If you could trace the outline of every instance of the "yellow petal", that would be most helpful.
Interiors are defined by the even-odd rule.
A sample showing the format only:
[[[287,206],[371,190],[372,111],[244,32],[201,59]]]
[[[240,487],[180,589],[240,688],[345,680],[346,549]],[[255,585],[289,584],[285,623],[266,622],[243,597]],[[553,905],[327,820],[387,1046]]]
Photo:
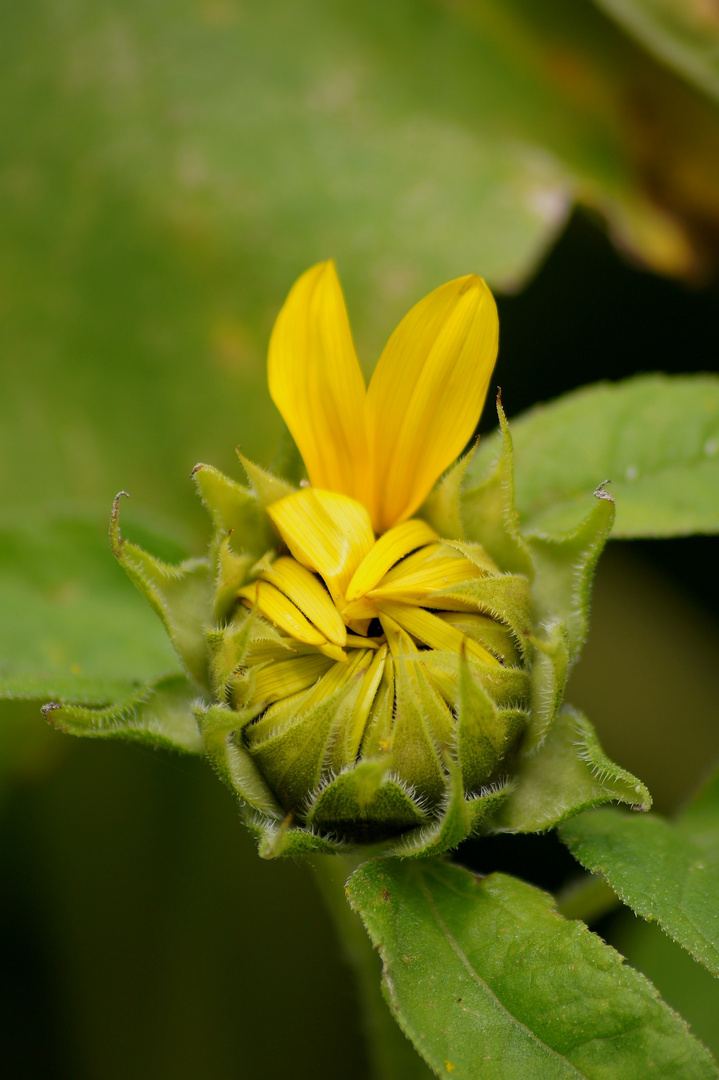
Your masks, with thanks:
[[[348,625],[360,621],[370,621],[378,615],[377,608],[365,596],[344,605],[342,609],[342,617],[347,620]]]
[[[355,600],[369,592],[396,563],[413,551],[436,540],[437,535],[429,525],[419,519],[413,519],[391,529],[379,538],[355,572],[346,592],[348,602]]]
[[[313,267],[302,275],[293,287],[275,323],[269,346],[268,375],[271,396],[295,439],[313,485],[365,500],[368,471],[364,409],[366,393],[364,381],[354,348],[344,300],[334,265],[331,261]]]
[[[318,651],[312,655],[295,658],[277,663],[271,663],[257,672],[255,678],[255,688],[251,704],[277,701],[306,689],[314,684],[326,671],[337,665]]]
[[[382,580],[377,587],[370,592],[368,599],[375,603],[381,600],[390,600],[434,607],[433,603],[427,601],[433,593],[480,576],[480,572],[468,559],[450,556],[441,556],[428,559],[422,567],[414,571],[403,575],[397,574],[403,564],[395,568],[392,581]]]
[[[347,663],[335,663],[317,682],[308,693],[302,703],[301,710],[304,715],[321,702],[341,688],[359,671],[370,665],[374,654],[369,650],[355,650]]]
[[[327,638],[308,621],[295,605],[281,592],[270,583],[258,580],[238,591],[238,595],[248,607],[253,608],[275,625],[297,640],[310,645],[327,645]]]
[[[422,608],[387,602],[382,602],[380,620],[387,616],[399,625],[407,633],[433,650],[459,652],[465,649],[468,654],[486,662],[498,663],[495,657],[477,643],[468,638],[455,627]]]
[[[367,427],[371,465],[374,482],[371,510],[376,531],[380,533],[410,516],[426,497],[438,477],[454,461],[472,435],[482,409],[497,352],[498,320],[494,299],[483,280],[473,274],[448,283],[428,295],[407,314],[389,340],[370,383],[367,398]]]
[[[264,568],[259,578],[270,582],[283,592],[319,630],[329,641],[338,646],[344,645],[346,640],[346,630],[343,622],[327,591],[313,574],[294,559],[281,557]],[[435,588],[444,588],[439,585]]]
[[[268,507],[267,512],[295,559],[309,570],[319,573],[324,580],[336,605],[341,608],[344,603],[346,589],[355,571],[375,542],[368,510],[363,505],[345,495],[306,488]]]
[[[365,671],[361,688],[353,713],[352,727],[349,737],[348,757],[354,761],[358,754],[369,716],[370,711],[383,675],[388,649],[386,645],[382,645]]]

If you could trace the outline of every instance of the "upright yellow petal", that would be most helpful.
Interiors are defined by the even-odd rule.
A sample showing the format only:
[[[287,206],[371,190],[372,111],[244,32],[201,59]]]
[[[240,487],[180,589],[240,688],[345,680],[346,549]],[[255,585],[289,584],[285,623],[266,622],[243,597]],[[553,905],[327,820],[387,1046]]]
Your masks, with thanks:
[[[373,487],[370,506],[375,530],[380,533],[411,516],[426,497],[437,478],[454,461],[469,440],[479,419],[497,354],[498,340],[498,318],[493,298],[483,279],[471,274],[441,286],[418,303],[397,326],[381,357],[367,393],[367,427]]]
[[[366,394],[364,381],[355,351],[343,296],[334,263],[330,261],[314,266],[303,274],[294,285],[275,323],[269,346],[268,375],[270,393],[293,436],[307,468],[312,485],[365,500],[368,466],[364,410]]]
[[[295,559],[306,568],[322,576],[335,604],[341,609],[344,605],[347,587],[357,568],[374,544],[374,536],[368,512],[364,505],[342,494],[306,488],[274,503],[266,511]]]

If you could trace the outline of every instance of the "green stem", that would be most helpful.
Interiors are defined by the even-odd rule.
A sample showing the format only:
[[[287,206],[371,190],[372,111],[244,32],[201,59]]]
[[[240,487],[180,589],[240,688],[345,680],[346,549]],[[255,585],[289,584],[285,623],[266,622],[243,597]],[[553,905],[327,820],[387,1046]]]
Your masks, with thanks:
[[[590,925],[622,905],[621,901],[601,876],[588,874],[561,891],[556,898],[557,907],[561,915],[568,919],[580,919]]]
[[[344,892],[345,881],[364,859],[337,855],[314,857],[310,863],[316,875],[316,880],[343,947],[346,959],[354,974],[363,1017],[372,1077],[376,1080],[428,1080],[433,1075],[397,1025],[381,992],[381,962],[366,933],[359,917],[350,908]]]

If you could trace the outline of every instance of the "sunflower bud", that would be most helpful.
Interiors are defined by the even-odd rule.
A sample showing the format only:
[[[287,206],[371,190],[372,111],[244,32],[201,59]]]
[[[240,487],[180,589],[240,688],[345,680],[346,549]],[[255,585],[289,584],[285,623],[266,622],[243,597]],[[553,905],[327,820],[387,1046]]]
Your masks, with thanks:
[[[244,487],[202,464],[192,474],[215,527],[209,557],[169,568],[120,537],[116,503],[110,535],[115,555],[164,621],[186,671],[185,682],[157,685],[123,708],[96,715],[79,707],[55,708],[54,723],[84,733],[122,734],[195,750],[198,730],[208,757],[236,794],[264,855],[299,854],[365,843],[405,856],[442,852],[477,832],[544,830],[582,809],[614,799],[646,808],[650,797],[641,783],[605,758],[586,719],[561,707],[567,674],[585,638],[591,575],[614,519],[614,504],[600,486],[592,514],[565,536],[523,536],[514,507],[512,443],[500,403],[499,455],[486,476],[472,484],[465,477],[471,453],[441,476],[473,434],[497,352],[497,313],[486,283],[472,275],[449,282],[417,304],[394,331],[365,390],[334,265],[322,263],[299,278],[278,318],[270,345],[269,387],[302,456],[309,480],[299,489],[243,459],[250,486]],[[181,707],[182,694],[195,716],[196,728]]]
[[[467,458],[450,470],[416,516],[375,537],[367,510],[351,497],[306,487],[294,492],[251,466],[254,485],[245,490],[206,465],[195,469],[195,481],[218,529],[212,549],[216,586],[215,609],[223,613],[222,623],[207,630],[209,683],[214,704],[195,707],[199,725],[215,764],[242,799],[264,855],[331,849],[349,844],[378,843],[403,856],[445,850],[469,835],[498,828],[514,830],[537,794],[534,780],[524,791],[522,776],[546,748],[556,760],[571,742],[585,757],[587,773],[607,763],[575,714],[559,714],[569,663],[583,639],[590,576],[613,519],[614,506],[601,489],[594,512],[577,531],[563,538],[525,540],[514,524],[512,442],[500,405],[503,449],[489,477],[471,490],[462,490]],[[647,794],[627,773],[604,796],[642,804]],[[255,521],[255,537],[238,547],[229,520]],[[267,535],[271,523],[275,545],[253,559]],[[570,804],[578,784],[572,776],[562,797]],[[564,765],[557,761],[553,780],[561,788]],[[556,792],[546,813],[556,813]],[[228,564],[232,591],[228,607]]]

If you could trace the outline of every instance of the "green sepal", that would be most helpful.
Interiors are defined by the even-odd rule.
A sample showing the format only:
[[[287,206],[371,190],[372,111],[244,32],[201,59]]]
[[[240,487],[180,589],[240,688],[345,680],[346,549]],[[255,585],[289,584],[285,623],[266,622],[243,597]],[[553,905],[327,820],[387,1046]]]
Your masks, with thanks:
[[[470,793],[476,793],[487,787],[498,778],[496,774],[500,764],[504,771],[511,764],[512,752],[527,722],[527,714],[521,710],[498,710],[489,696],[473,674],[465,658],[460,658],[457,711],[458,751],[459,764],[465,790]]]
[[[566,707],[557,716],[545,741],[534,753],[526,754],[516,762],[514,773],[516,785],[491,825],[491,831],[519,833],[544,831],[585,810],[611,802],[625,803],[635,809],[646,811],[651,807],[651,797],[646,787],[634,776],[611,761],[604,753],[591,724],[581,713]]]
[[[313,797],[306,816],[307,825],[324,833],[339,825],[344,836],[356,843],[372,843],[426,823],[429,818],[402,784],[391,775],[391,756],[386,755],[381,758],[365,760],[331,780]]]
[[[483,663],[472,658],[468,661],[474,675],[499,708],[512,708],[528,700],[530,689],[530,673],[525,669],[518,667],[511,667],[489,662]],[[459,681],[459,654],[438,651],[423,655],[423,664],[436,684],[442,686],[443,697],[453,703],[457,700]]]
[[[231,547],[232,533],[222,538],[216,536],[215,549],[215,590],[213,606],[213,621],[220,624],[229,618],[237,601],[237,592],[247,581],[250,572],[256,561],[254,554],[237,555]]]
[[[248,650],[253,641],[272,641],[280,647],[287,650],[288,658],[292,655],[292,649],[288,647],[274,627],[252,611],[247,611],[245,615],[225,627],[211,627],[206,630],[206,635],[211,685],[215,697],[223,702],[228,700],[230,682],[242,666],[247,656]],[[246,696],[252,693],[253,685],[252,672],[247,672],[250,677],[246,679]],[[244,702],[235,685],[235,698],[241,706]]]
[[[208,758],[218,774],[232,791],[257,812],[269,818],[281,820],[285,815],[252,758],[243,745],[237,733],[259,713],[260,707],[239,712],[222,705],[205,705],[196,701],[194,708],[194,714],[203,739]]]
[[[587,634],[591,585],[598,558],[605,545],[615,519],[615,503],[601,485],[594,493],[597,501],[591,512],[576,529],[561,535],[538,534],[526,537],[536,569],[531,591],[536,622],[540,622],[548,617],[561,618],[566,624],[570,666],[577,658]]]
[[[264,523],[260,505],[254,493],[209,465],[197,464],[193,470],[192,475],[203,503],[210,514],[218,537],[223,539],[232,533],[232,546],[237,554],[248,553],[258,559],[266,549]]]
[[[139,742],[154,747],[173,749],[188,753],[202,754],[203,742],[193,715],[192,706],[197,693],[196,687],[183,675],[171,675],[139,689],[136,694],[126,700],[103,707],[89,707],[72,704],[49,703],[42,708],[42,713],[51,725],[65,733],[92,738],[119,738]]]
[[[113,551],[120,564],[160,617],[176,651],[187,672],[201,685],[208,685],[207,657],[204,630],[212,615],[212,586],[210,566],[208,559],[189,559],[175,566],[164,563],[145,552],[138,546],[122,538],[119,527],[119,501],[122,491],[114,500],[110,529],[110,540]]]
[[[469,834],[471,827],[471,821],[465,800],[465,795],[461,771],[448,752],[444,756],[444,764],[446,771],[444,795],[435,821],[431,824],[418,828],[394,841],[390,848],[390,853],[404,858],[437,855],[456,847]]]
[[[283,498],[298,491],[296,487],[284,480],[276,476],[271,472],[253,463],[238,451],[239,458],[246,472],[259,506],[264,509]]]
[[[464,523],[462,517],[461,492],[466,471],[476,451],[476,444],[442,476],[418,511],[416,515],[426,521],[441,537],[459,539],[465,536]]]
[[[440,801],[445,790],[446,778],[434,732],[443,724],[446,706],[430,683],[423,667],[409,656],[401,655],[395,659],[395,716],[389,747],[395,773],[409,788],[419,790],[431,804]]]
[[[319,835],[306,828],[293,825],[293,814],[288,814],[280,825],[273,821],[254,816],[245,817],[245,822],[258,840],[258,852],[261,858],[270,859],[281,857],[299,857],[320,854],[332,854],[347,850],[348,845],[331,837]]]
[[[507,627],[493,619],[488,615],[458,612],[452,616],[451,623],[470,639],[478,643],[505,666],[516,666],[520,664],[522,659],[514,636]]]
[[[514,504],[514,467],[512,441],[508,423],[498,394],[497,409],[502,440],[500,454],[488,476],[479,484],[463,492],[461,510],[466,537],[481,544],[489,554],[506,572],[523,574],[531,578],[533,571],[531,555],[525,540],[519,531]]]
[[[569,651],[567,630],[563,622],[556,620],[549,620],[532,640],[534,652],[530,678],[530,693],[529,697],[530,713],[523,746],[524,753],[532,752],[541,745],[550,729],[556,715],[562,704],[569,666]]]
[[[345,711],[352,707],[347,690],[343,687],[272,734],[250,744],[249,752],[268,781],[283,806],[288,810],[306,803],[308,796],[318,788],[323,775],[333,735],[343,724]]]
[[[471,798],[467,798],[460,769],[450,754],[446,752],[444,759],[447,776],[445,794],[434,822],[420,827],[396,839],[388,849],[388,853],[403,858],[418,858],[442,854],[455,848],[467,837],[477,832],[483,823],[494,816],[512,789],[507,785],[494,785]]]
[[[532,629],[530,583],[526,576],[514,574],[501,574],[496,576],[473,579],[432,594],[433,597],[444,597],[469,602],[476,605],[479,612],[490,615],[509,628],[513,635],[520,652],[524,656],[527,650],[527,638]]]

